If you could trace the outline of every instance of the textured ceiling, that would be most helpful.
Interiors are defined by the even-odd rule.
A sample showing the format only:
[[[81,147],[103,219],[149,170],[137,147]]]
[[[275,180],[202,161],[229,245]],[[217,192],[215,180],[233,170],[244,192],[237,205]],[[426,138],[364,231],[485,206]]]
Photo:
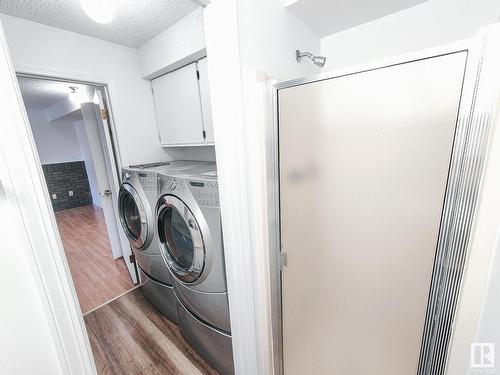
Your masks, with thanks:
[[[58,102],[67,98],[71,90],[69,88],[70,86],[77,87],[80,94],[92,100],[95,89],[91,86],[55,81],[40,79],[21,77],[18,78],[19,84],[25,105],[27,108],[40,110],[48,108]]]
[[[385,0],[381,1],[369,0],[283,0],[285,7],[293,13],[305,23],[320,37],[324,37],[343,30],[377,19],[427,1],[429,0]]]
[[[81,6],[79,0],[0,0],[0,12],[10,15],[101,39],[132,47],[137,48],[199,7],[189,0],[118,0],[118,5],[114,19],[110,23],[104,24],[96,23],[86,15]]]

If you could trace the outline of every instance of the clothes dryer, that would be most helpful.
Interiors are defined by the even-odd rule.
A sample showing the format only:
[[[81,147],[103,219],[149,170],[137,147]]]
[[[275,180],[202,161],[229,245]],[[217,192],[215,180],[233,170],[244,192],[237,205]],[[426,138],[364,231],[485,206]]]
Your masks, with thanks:
[[[226,374],[233,373],[233,362],[224,256],[217,176],[215,163],[199,162],[183,171],[158,173],[158,187],[160,192],[156,210],[158,238],[161,252],[173,276],[174,291],[177,298],[177,310],[181,332],[202,355],[220,372]]]

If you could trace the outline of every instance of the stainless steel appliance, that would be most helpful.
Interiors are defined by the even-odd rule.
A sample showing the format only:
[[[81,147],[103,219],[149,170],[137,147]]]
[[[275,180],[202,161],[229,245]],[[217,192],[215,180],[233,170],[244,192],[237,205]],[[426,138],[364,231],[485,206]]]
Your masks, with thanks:
[[[139,273],[143,293],[149,302],[172,321],[177,322],[176,303],[173,290],[171,275],[163,260],[159,247],[155,227],[154,209],[157,199],[157,173],[153,168],[169,169],[173,167],[171,163],[157,163],[146,165],[135,166],[122,169],[122,183],[118,198],[119,214],[122,227],[132,247]]]
[[[217,177],[215,163],[198,162],[190,168],[175,172],[170,171],[157,174],[160,194],[156,210],[158,237],[162,254],[173,276],[173,282],[177,303],[180,328],[183,334],[198,351],[219,371],[224,374],[233,373],[232,345],[230,331],[230,322],[225,271]]]

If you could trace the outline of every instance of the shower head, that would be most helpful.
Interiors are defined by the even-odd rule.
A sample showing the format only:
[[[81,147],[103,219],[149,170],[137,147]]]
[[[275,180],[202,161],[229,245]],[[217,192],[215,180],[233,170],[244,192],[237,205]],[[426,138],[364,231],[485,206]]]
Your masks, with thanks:
[[[306,57],[312,60],[312,62],[316,65],[320,67],[323,67],[326,61],[326,57],[320,56],[315,56],[308,52],[301,52],[300,50],[296,50],[296,58],[297,62],[301,62],[302,57]]]
[[[320,56],[314,56],[312,60],[314,64],[320,67],[323,67],[325,65],[326,61],[326,57]]]

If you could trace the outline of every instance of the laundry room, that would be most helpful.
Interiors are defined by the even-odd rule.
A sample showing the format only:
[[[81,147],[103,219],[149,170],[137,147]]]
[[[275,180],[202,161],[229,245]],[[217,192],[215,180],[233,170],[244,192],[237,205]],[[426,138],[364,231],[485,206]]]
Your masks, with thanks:
[[[0,331],[0,374],[283,375],[325,374],[340,375],[456,375],[495,374],[495,346],[499,347],[500,223],[500,2],[493,0],[0,0],[0,216],[5,260],[0,265]]]

